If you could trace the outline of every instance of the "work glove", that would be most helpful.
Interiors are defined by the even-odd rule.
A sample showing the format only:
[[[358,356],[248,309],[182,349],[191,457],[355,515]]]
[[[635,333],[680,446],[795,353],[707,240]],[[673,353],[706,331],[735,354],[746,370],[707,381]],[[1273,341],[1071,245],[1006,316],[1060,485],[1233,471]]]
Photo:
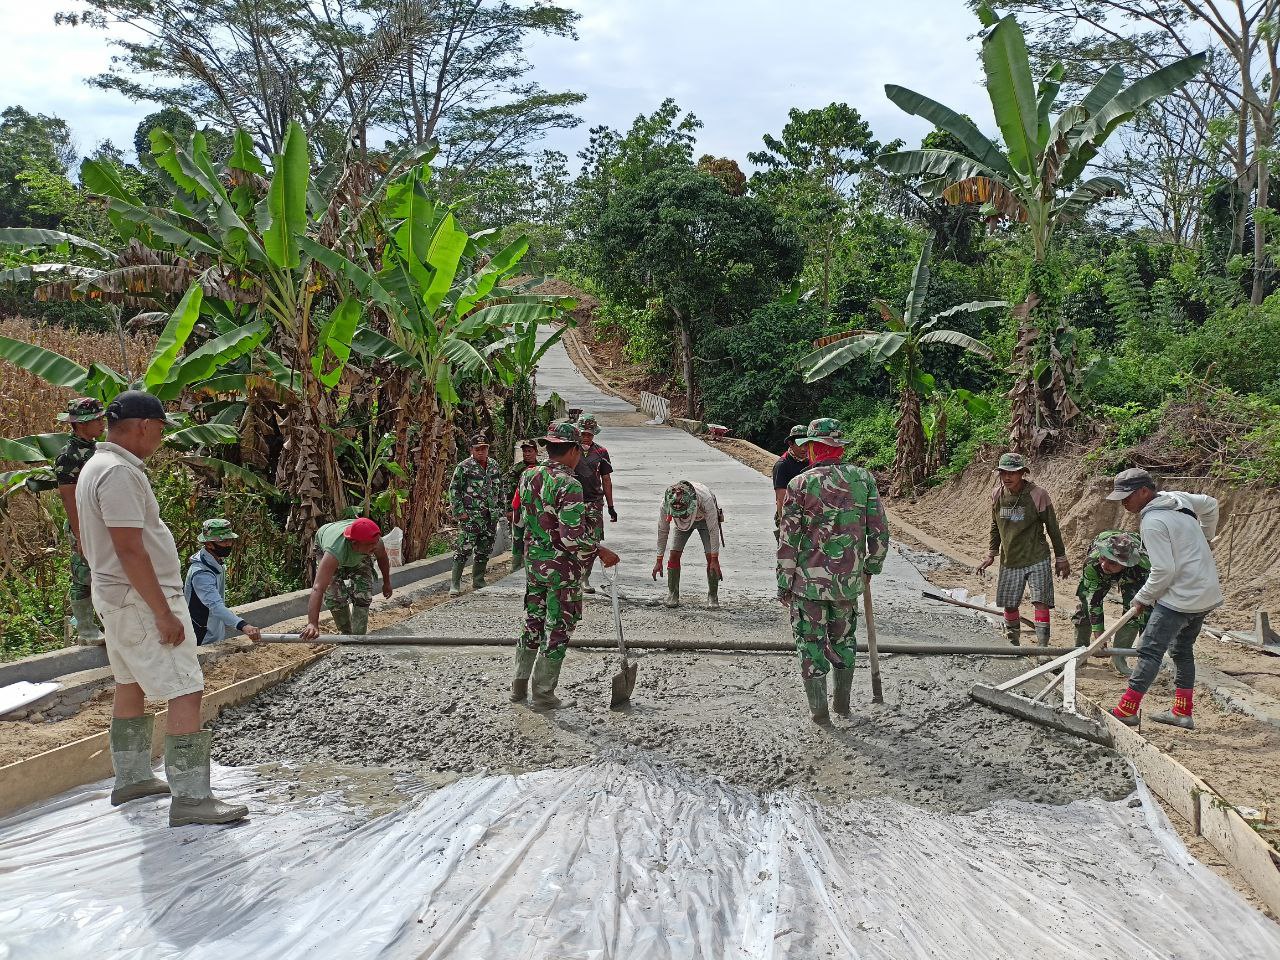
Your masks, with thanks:
[[[618,515],[616,510],[611,504],[608,508],[608,512],[611,522],[618,522]]]

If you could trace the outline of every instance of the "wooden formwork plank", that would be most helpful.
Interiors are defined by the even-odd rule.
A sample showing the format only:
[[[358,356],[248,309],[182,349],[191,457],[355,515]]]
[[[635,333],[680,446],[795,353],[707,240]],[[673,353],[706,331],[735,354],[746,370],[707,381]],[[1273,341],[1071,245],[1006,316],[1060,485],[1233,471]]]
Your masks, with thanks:
[[[1204,792],[1198,798],[1200,809],[1199,822],[1201,835],[1228,861],[1272,912],[1280,917],[1280,854],[1261,836],[1253,830],[1245,819],[1216,793]]]
[[[28,758],[0,767],[0,816],[55,795],[65,790],[107,777],[112,773],[108,730]],[[330,651],[320,651],[300,661],[240,681],[206,695],[202,702],[202,719],[207,722],[215,718],[224,707],[236,705],[308,666]],[[152,756],[157,757],[163,753],[165,716],[167,711],[157,711]]]

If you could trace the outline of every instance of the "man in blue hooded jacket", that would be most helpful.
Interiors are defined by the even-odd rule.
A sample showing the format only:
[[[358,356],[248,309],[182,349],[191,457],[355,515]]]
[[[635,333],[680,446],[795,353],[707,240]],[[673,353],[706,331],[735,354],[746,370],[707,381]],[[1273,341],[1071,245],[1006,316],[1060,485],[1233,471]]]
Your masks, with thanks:
[[[256,642],[261,636],[260,630],[240,617],[226,605],[226,572],[224,564],[239,539],[228,520],[218,518],[204,521],[199,539],[202,546],[190,559],[184,583],[184,594],[195,631],[197,644],[202,645],[222,641],[229,632],[240,631]]]

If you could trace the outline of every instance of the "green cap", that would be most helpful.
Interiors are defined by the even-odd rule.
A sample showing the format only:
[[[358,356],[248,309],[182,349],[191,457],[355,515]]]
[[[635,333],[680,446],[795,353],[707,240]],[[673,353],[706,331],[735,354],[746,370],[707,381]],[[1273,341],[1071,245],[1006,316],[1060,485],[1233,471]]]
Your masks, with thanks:
[[[1141,549],[1141,543],[1136,535],[1128,533],[1121,533],[1100,542],[1098,548],[1102,557],[1126,567],[1132,567],[1138,562]]]
[[[850,442],[842,437],[841,424],[836,418],[819,418],[810,422],[807,429],[805,438],[806,442],[812,442],[821,443],[829,446],[842,447]]]
[[[691,483],[687,481],[681,481],[667,488],[664,497],[663,506],[664,512],[673,517],[682,519],[691,515],[696,511],[696,494]]]
[[[553,421],[549,426],[546,434],[541,440],[545,443],[580,443],[580,432],[578,427],[568,420]]]
[[[808,427],[804,425],[794,425],[789,432],[789,439],[792,441],[803,439],[808,433]]]
[[[577,426],[581,432],[589,432],[597,435],[600,431],[598,420],[591,414],[584,413],[577,419]]]
[[[1028,470],[1025,458],[1019,454],[1010,452],[1001,455],[996,468],[998,472],[1023,472]]]
[[[57,418],[60,422],[78,423],[83,422],[88,422],[105,417],[105,408],[101,401],[95,398],[80,397],[72,400],[68,405],[66,412],[59,414]]]
[[[233,530],[231,522],[226,519],[216,518],[204,521],[198,539],[200,543],[234,540],[239,539],[237,534]]]

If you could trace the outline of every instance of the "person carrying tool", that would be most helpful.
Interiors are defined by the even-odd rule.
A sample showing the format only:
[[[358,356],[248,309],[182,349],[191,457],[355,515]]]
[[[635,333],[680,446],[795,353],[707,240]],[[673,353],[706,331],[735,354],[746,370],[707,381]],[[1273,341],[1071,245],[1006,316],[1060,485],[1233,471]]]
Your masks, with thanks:
[[[526,700],[532,678],[532,705],[539,709],[554,709],[562,705],[555,692],[570,637],[582,613],[582,578],[588,559],[597,552],[606,568],[618,563],[618,555],[596,542],[587,524],[582,488],[574,473],[582,454],[580,431],[571,421],[552,422],[541,442],[547,446],[549,461],[524,473],[517,495],[527,537],[526,560],[525,623],[515,655],[511,699],[512,703]]]
[[[1195,676],[1194,644],[1207,614],[1223,602],[1216,564],[1209,543],[1216,533],[1218,502],[1212,497],[1175,492],[1159,494],[1154,478],[1146,470],[1130,469],[1117,474],[1108,500],[1120,501],[1126,511],[1139,515],[1140,534],[1151,564],[1147,579],[1131,603],[1140,613],[1150,612],[1127,689],[1111,713],[1128,726],[1137,726],[1141,702],[1155,678],[1167,650],[1174,664],[1175,696],[1171,710],[1152,716],[1155,722],[1194,730],[1193,703]]]
[[[714,494],[705,486],[694,481],[680,480],[666,489],[659,511],[657,538],[657,556],[651,573],[654,581],[663,573],[663,562],[671,527],[674,523],[676,531],[667,562],[668,597],[662,602],[665,607],[674,608],[680,606],[681,561],[683,550],[693,532],[697,531],[702,541],[706,561],[708,584],[707,605],[718,610],[718,584],[723,578],[719,557],[722,545],[723,513]]]
[[[1076,592],[1079,602],[1074,618],[1076,647],[1084,647],[1103,633],[1105,628],[1104,600],[1113,587],[1119,587],[1124,610],[1128,610],[1134,597],[1147,578],[1150,564],[1140,538],[1137,534],[1112,530],[1102,532],[1093,542],[1087,555]],[[1146,622],[1147,616],[1143,614],[1126,623],[1117,633],[1113,641],[1113,646],[1131,648]],[[1130,672],[1125,657],[1112,657],[1112,664],[1118,674],[1127,678]]]
[[[524,565],[525,539],[524,521],[515,501],[520,481],[524,473],[538,465],[537,446],[535,440],[529,439],[520,443],[521,459],[508,473],[505,500],[511,504],[510,520],[512,535],[512,543],[513,571],[522,569]]]
[[[811,468],[791,481],[783,504],[777,560],[778,599],[789,611],[795,643],[800,656],[802,680],[813,721],[820,723],[828,721],[827,674],[834,668],[835,676],[832,706],[838,714],[848,715],[856,649],[857,603],[869,578],[881,572],[889,547],[888,522],[873,475],[862,467],[841,462],[845,444],[838,419],[820,418],[809,423],[804,441]]]
[[[382,578],[382,595],[389,599],[393,593],[390,571],[390,561],[377,524],[368,517],[329,523],[319,528],[315,537],[317,566],[308,604],[308,622],[299,635],[303,640],[312,640],[320,635],[319,620],[322,603],[330,612],[339,633],[358,636],[367,634],[369,611],[372,600],[373,562],[376,558]]]
[[[807,425],[795,425],[790,429],[787,449],[776,461],[772,470],[772,481],[775,498],[775,540],[778,540],[778,527],[787,488],[793,478],[809,468],[803,440],[807,432]]]
[[[218,518],[204,521],[198,539],[202,547],[189,560],[183,591],[195,632],[197,645],[215,643],[224,639],[228,631],[241,631],[252,640],[259,641],[262,631],[234,613],[226,604],[226,572],[224,564],[234,549],[239,539],[229,520]]]
[[[103,634],[97,623],[91,596],[91,572],[80,547],[76,492],[78,479],[84,466],[93,455],[105,425],[105,411],[102,402],[94,398],[80,397],[71,401],[65,412],[58,415],[58,421],[71,424],[68,441],[54,461],[54,472],[58,492],[66,514],[66,530],[71,548],[69,606],[76,625],[78,642],[82,645],[103,645]]]
[[[597,543],[604,541],[604,508],[606,501],[611,522],[617,522],[618,518],[613,499],[612,473],[613,469],[610,456],[606,448],[594,442],[599,430],[599,423],[594,416],[585,413],[579,416],[577,424],[582,440],[583,455],[575,472],[583,488],[587,511],[587,522],[592,535]],[[584,580],[584,591],[590,593],[596,592],[590,582],[595,560],[594,555],[588,560]]]
[[[110,799],[113,806],[146,796],[170,794],[169,825],[228,823],[247,817],[247,807],[218,801],[210,791],[211,730],[202,729],[201,712],[204,679],[196,651],[196,639],[183,594],[182,567],[172,533],[163,520],[143,462],[160,448],[168,418],[159,399],[143,391],[120,392],[105,408],[109,435],[79,473],[76,491],[79,541],[92,573],[93,604],[102,616],[106,651],[116,682],[109,740],[115,779]],[[145,713],[145,698],[167,701],[164,762],[168,783],[153,776],[151,756],[155,715]]]
[[[489,459],[489,442],[482,433],[471,438],[470,457],[456,466],[448,490],[448,502],[458,529],[449,596],[459,596],[462,591],[461,580],[467,561],[474,554],[472,573],[474,590],[485,587],[485,578],[498,523],[506,511],[501,469]]]
[[[1001,564],[997,588],[996,605],[1003,608],[1005,636],[1014,645],[1019,645],[1021,626],[1019,608],[1028,585],[1034,609],[1035,639],[1040,646],[1048,646],[1050,638],[1050,612],[1054,605],[1053,573],[1065,578],[1070,575],[1070,565],[1049,492],[1030,481],[1024,457],[1015,453],[1005,453],[1000,457],[996,471],[1000,482],[992,494],[992,518],[989,553],[977,569],[984,572],[999,555]],[[1054,559],[1051,566],[1046,534],[1052,543]]]

